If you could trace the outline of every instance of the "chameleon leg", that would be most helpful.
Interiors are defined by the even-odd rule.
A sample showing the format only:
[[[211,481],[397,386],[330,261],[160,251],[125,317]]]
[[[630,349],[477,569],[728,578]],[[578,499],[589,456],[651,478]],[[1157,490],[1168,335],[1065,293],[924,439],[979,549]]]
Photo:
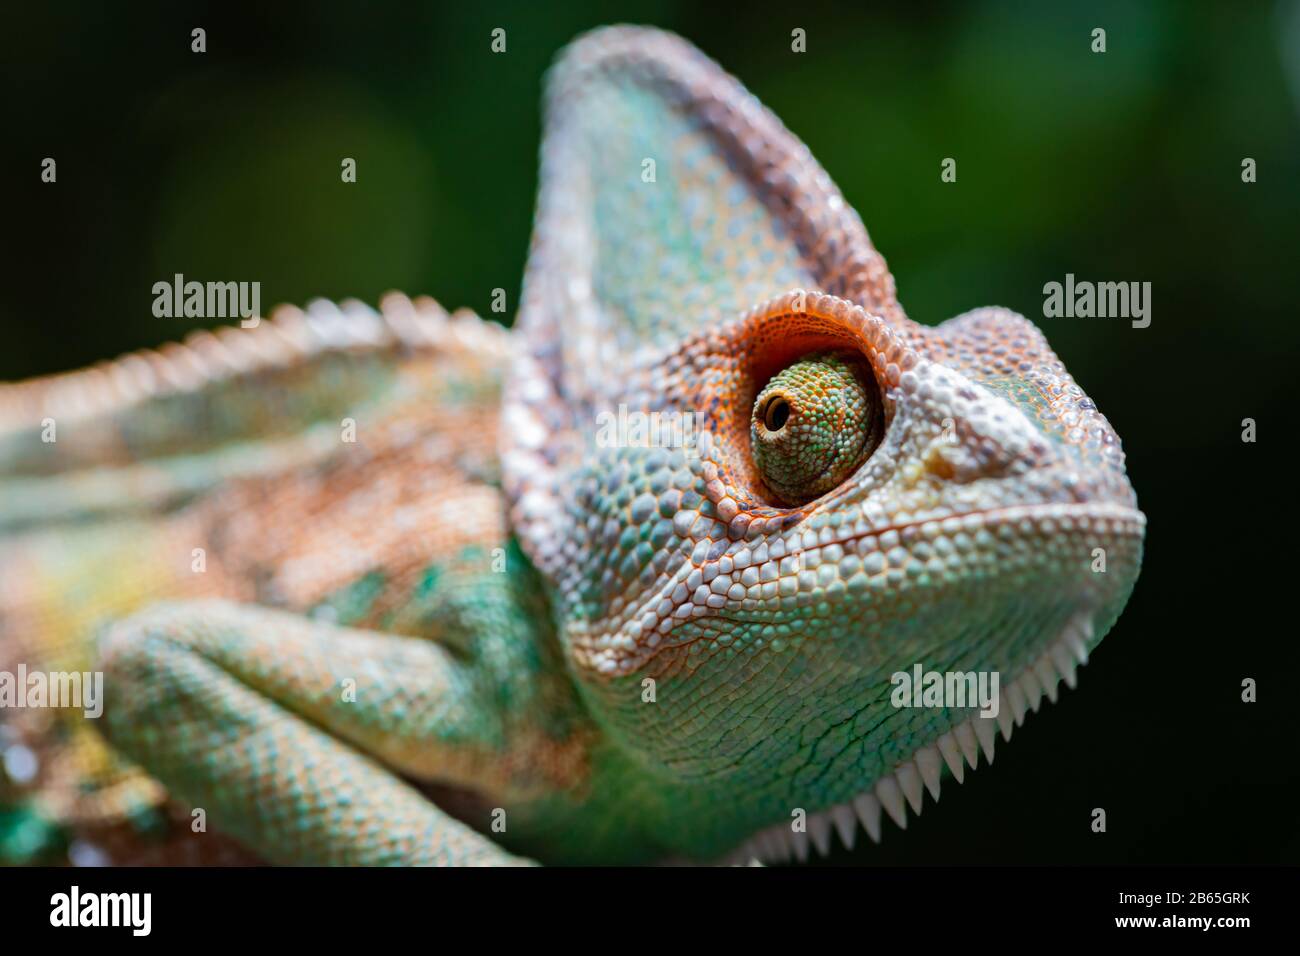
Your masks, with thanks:
[[[305,864],[510,864],[523,862],[444,813],[388,768],[431,778],[440,759],[455,780],[492,761],[493,722],[475,707],[472,675],[443,648],[431,642],[347,629],[281,612],[216,600],[157,605],[108,628],[99,643],[106,688],[106,729],[113,742],[183,800],[206,811],[215,824],[274,862]]]

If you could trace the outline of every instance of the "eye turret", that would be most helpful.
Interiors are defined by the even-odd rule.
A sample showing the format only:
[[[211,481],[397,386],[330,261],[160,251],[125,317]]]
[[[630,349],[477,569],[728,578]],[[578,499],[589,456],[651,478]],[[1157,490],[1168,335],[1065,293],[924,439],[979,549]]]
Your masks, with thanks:
[[[878,390],[862,357],[846,352],[825,352],[808,355],[773,376],[756,398],[751,419],[751,446],[758,471],[772,492],[788,505],[798,505],[830,491],[851,476],[881,441],[884,421]]]

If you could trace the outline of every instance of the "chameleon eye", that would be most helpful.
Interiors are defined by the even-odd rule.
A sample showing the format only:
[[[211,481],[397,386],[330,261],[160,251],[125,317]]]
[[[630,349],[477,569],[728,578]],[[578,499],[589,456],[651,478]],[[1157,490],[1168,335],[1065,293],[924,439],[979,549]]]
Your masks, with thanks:
[[[756,398],[751,419],[751,443],[757,469],[770,489],[786,504],[801,504],[836,487],[854,472],[879,443],[883,429],[882,407],[870,372],[861,358],[842,351],[810,354],[773,376]]]

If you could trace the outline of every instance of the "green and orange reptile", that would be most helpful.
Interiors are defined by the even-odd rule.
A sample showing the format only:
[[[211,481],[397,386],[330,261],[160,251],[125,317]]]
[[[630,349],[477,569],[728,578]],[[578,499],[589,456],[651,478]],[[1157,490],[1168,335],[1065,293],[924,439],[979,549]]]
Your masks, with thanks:
[[[863,829],[880,840],[883,814],[902,825],[949,773],[958,779],[1064,682],[1118,618],[1138,575],[1144,529],[1116,435],[1030,322],[1002,308],[981,308],[932,327],[909,321],[859,218],[803,145],[733,79],[678,37],[619,26],[583,36],[550,75],[539,203],[519,315],[512,330],[394,293],[375,309],[324,302],[78,372],[0,387],[0,672],[103,672],[104,716],[45,707],[0,709],[8,775],[0,792],[0,845],[9,860],[34,859],[67,843],[112,861],[398,864],[633,863],[798,858]],[[891,674],[926,669],[1001,674],[996,719],[970,706],[894,707]]]

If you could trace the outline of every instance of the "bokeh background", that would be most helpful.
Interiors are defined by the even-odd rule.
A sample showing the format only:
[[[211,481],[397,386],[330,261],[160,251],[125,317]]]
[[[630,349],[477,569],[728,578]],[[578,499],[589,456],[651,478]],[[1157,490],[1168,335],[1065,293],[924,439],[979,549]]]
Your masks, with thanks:
[[[932,323],[979,305],[1002,304],[1033,318],[1124,439],[1132,479],[1150,521],[1146,566],[1129,609],[1081,675],[1080,687],[1029,720],[988,771],[982,767],[902,833],[888,824],[883,845],[834,855],[831,862],[1297,862],[1294,560],[1295,416],[1300,201],[1300,4],[919,4],[877,9],[780,4],[606,3],[583,0],[558,4],[253,4],[9,5],[0,34],[5,95],[4,210],[9,239],[0,266],[0,380],[58,371],[183,336],[186,322],[152,316],[152,283],[173,276],[262,281],[262,305],[350,295],[371,302],[392,287],[488,312],[493,288],[505,287],[514,313],[533,211],[543,72],[558,50],[579,31],[614,21],[658,24],[685,35],[737,76],[803,138],[863,217],[913,318]],[[1043,319],[1042,286],[1070,272],[1081,279],[1152,282],[1152,325],[1141,331],[1118,319]],[[1260,681],[1259,704],[1239,702],[1244,677]],[[57,158],[57,185],[39,183],[40,160]],[[358,183],[339,182],[343,156],[358,159]],[[1090,832],[1091,808],[1107,808],[1108,833]],[[190,52],[190,29],[207,29],[207,53]],[[492,28],[507,29],[507,53],[489,52]],[[957,183],[940,183],[942,158],[957,159]],[[1107,30],[1107,53],[1090,52],[1092,28]],[[1258,443],[1239,440],[1245,417],[1258,420]],[[793,28],[807,30],[807,54],[790,52]],[[1242,183],[1242,158],[1257,160],[1258,182]]]

